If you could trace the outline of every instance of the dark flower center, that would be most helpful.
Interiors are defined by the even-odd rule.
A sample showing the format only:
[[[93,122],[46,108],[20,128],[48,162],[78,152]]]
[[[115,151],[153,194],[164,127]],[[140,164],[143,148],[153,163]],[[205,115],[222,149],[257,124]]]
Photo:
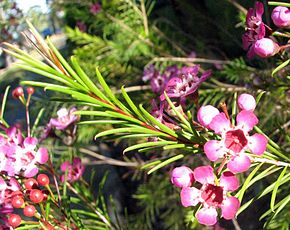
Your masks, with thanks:
[[[247,140],[245,136],[243,131],[241,130],[232,130],[234,131],[229,131],[226,133],[225,144],[226,147],[231,150],[235,153],[239,153],[247,144]]]
[[[219,186],[216,186],[211,184],[207,184],[205,188],[202,192],[201,196],[204,201],[210,206],[215,206],[215,207],[221,204],[223,200],[223,188]]]

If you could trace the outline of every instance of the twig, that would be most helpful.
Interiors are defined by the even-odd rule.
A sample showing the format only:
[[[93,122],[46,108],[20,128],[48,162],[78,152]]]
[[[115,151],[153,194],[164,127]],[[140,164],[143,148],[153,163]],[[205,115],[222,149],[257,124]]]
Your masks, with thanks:
[[[237,220],[236,219],[232,219],[232,222],[235,228],[235,230],[242,230]]]
[[[233,5],[244,14],[246,15],[247,13],[247,9],[246,9],[234,0],[228,0],[228,2],[229,2]]]
[[[290,163],[283,162],[274,160],[272,160],[264,158],[250,156],[251,161],[253,162],[257,162],[271,164],[278,166],[282,166],[289,167],[290,169]]]
[[[141,5],[142,15],[144,27],[144,31],[146,36],[146,38],[149,34],[148,22],[146,10],[144,2],[144,0],[141,0]]]
[[[136,162],[127,162],[113,159],[102,155],[92,151],[84,148],[80,148],[79,151],[101,160],[101,161],[95,161],[94,164],[100,164],[102,161],[102,164],[104,163],[112,165],[120,166],[131,167],[139,167],[143,164],[140,164]]]
[[[209,59],[201,58],[194,58],[176,57],[158,57],[156,58],[152,58],[154,59],[150,62],[165,62],[169,61],[182,62],[202,63],[220,64],[226,64],[230,63],[230,61],[220,60]]]

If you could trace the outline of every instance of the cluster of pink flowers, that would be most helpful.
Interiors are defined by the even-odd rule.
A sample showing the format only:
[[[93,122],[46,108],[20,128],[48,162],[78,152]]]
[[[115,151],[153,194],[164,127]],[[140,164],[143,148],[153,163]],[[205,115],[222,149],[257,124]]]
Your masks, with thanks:
[[[195,206],[199,203],[203,206],[196,214],[196,218],[201,224],[210,225],[214,225],[217,221],[217,208],[221,209],[222,217],[229,220],[234,218],[240,206],[239,199],[227,195],[228,193],[236,190],[239,186],[239,181],[234,174],[244,172],[251,166],[251,159],[247,156],[246,151],[250,151],[257,155],[262,155],[266,149],[267,139],[264,135],[260,134],[249,135],[249,133],[258,122],[258,119],[253,112],[256,106],[255,98],[251,95],[247,94],[241,94],[238,98],[238,106],[240,110],[236,118],[236,124],[231,123],[229,115],[225,112],[219,112],[219,110],[211,105],[203,106],[198,110],[197,118],[199,122],[204,128],[213,130],[216,135],[217,139],[207,141],[204,146],[204,151],[208,159],[215,162],[222,158],[221,167],[227,163],[227,169],[223,172],[219,178],[215,174],[211,166],[204,166],[198,167],[193,171],[187,167],[183,166],[175,168],[172,172],[171,177],[171,182],[176,186],[182,188],[181,193],[181,202],[184,207]],[[196,181],[202,184],[201,188],[191,187]],[[221,172],[223,168],[219,168],[217,174]]]
[[[47,162],[49,155],[47,149],[43,147],[37,148],[38,141],[36,138],[30,137],[23,138],[21,131],[15,127],[10,128],[6,129],[6,133],[7,137],[0,135],[0,171],[3,173],[7,173],[8,176],[21,175],[25,177],[31,177],[35,176],[38,172],[38,168],[37,164],[44,164]]]
[[[256,2],[255,8],[249,8],[246,19],[246,31],[242,38],[244,50],[248,50],[247,54],[248,58],[252,58],[257,55],[263,58],[273,56],[280,51],[281,47],[271,38],[266,36],[272,33],[271,28],[267,25],[265,25],[262,19],[262,16],[264,12],[264,5],[260,2]],[[274,23],[277,27],[290,27],[290,10],[286,7],[279,6],[274,8],[271,16]]]
[[[151,88],[153,92],[161,95],[161,99],[164,100],[164,96],[162,94],[165,90],[169,97],[175,97],[173,98],[181,97],[185,97],[195,92],[202,82],[204,82],[210,75],[212,71],[207,71],[203,73],[201,77],[197,76],[199,69],[199,65],[191,66],[184,66],[180,68],[176,66],[168,66],[163,73],[157,70],[154,65],[149,65],[144,71],[142,80],[143,78],[143,82],[150,81]]]
[[[228,195],[228,192],[235,191],[239,186],[239,182],[235,175],[228,171],[223,172],[219,179],[215,176],[212,166],[201,166],[194,169],[193,171],[189,168],[185,166],[181,166],[174,169],[171,174],[171,181],[173,184],[181,189],[180,198],[181,196],[181,202],[184,207],[195,206],[201,203],[201,208],[196,213],[196,217],[199,223],[206,225],[213,225],[217,223],[217,218],[218,214],[217,209],[221,209],[222,217],[228,220],[235,218],[235,216],[240,206],[239,200],[235,197]],[[192,187],[191,186],[196,183],[202,184],[200,188]]]
[[[253,154],[262,155],[266,149],[267,139],[264,135],[256,133],[250,137],[249,133],[257,123],[258,125],[258,119],[253,112],[255,108],[256,104],[254,97],[248,94],[241,94],[238,99],[238,104],[240,111],[237,115],[236,120],[236,124],[232,124],[229,117],[223,112],[219,112],[218,109],[210,105],[203,106],[199,109],[197,118],[200,124],[214,131],[219,136],[219,140],[209,140],[204,146],[204,151],[208,159],[212,161],[216,161],[221,158],[227,158],[228,160],[227,166],[230,171],[234,173],[238,173],[243,172],[249,169],[251,162],[249,157],[244,152],[250,150]]]
[[[152,105],[152,110],[151,114],[159,120],[159,121],[172,128],[177,127],[177,124],[166,114],[170,114],[171,109],[166,100],[164,92],[166,93],[168,97],[172,100],[176,107],[179,107],[181,110],[186,107],[186,103],[187,97],[194,100],[196,97],[196,93],[199,87],[205,80],[209,78],[211,74],[210,70],[204,72],[200,77],[198,76],[199,70],[199,65],[191,66],[186,66],[179,68],[176,66],[168,66],[162,74],[156,69],[154,65],[150,65],[144,70],[143,81],[150,81],[152,91],[160,95],[160,101],[159,105],[154,99]]]

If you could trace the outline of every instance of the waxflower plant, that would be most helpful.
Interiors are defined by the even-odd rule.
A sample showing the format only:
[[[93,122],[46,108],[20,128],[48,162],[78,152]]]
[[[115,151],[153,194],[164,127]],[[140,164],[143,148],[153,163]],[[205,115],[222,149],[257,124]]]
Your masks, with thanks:
[[[180,161],[194,162],[195,166],[191,168],[184,166],[174,168],[171,174],[171,182],[180,189],[181,205],[185,207],[194,207],[194,216],[199,223],[211,226],[218,222],[219,217],[234,221],[240,212],[245,210],[257,199],[271,193],[270,211],[281,212],[286,205],[289,198],[277,193],[279,188],[284,190],[289,179],[290,159],[277,144],[258,127],[259,121],[255,113],[258,101],[263,100],[263,93],[256,92],[257,100],[251,94],[243,93],[246,89],[238,90],[233,94],[234,100],[230,104],[221,103],[222,112],[213,106],[209,105],[202,106],[199,102],[200,87],[210,77],[210,71],[205,71],[198,65],[179,67],[170,66],[163,77],[152,65],[144,73],[144,80],[150,81],[153,92],[159,96],[152,105],[153,113],[148,112],[143,105],[137,105],[123,86],[117,94],[108,85],[97,67],[96,72],[97,81],[96,85],[80,66],[76,58],[71,57],[71,65],[66,61],[48,38],[46,42],[41,38],[33,26],[29,24],[31,33],[24,36],[31,36],[35,38],[28,41],[45,57],[45,62],[38,61],[30,55],[10,44],[6,44],[6,52],[22,60],[26,64],[18,64],[21,68],[34,72],[40,72],[45,76],[52,79],[53,83],[46,81],[23,81],[22,84],[40,87],[65,94],[80,105],[77,110],[70,113],[61,111],[56,123],[55,130],[67,129],[77,121],[72,117],[81,115],[82,119],[78,124],[113,124],[112,128],[97,133],[95,138],[110,137],[114,139],[119,138],[140,138],[141,142],[133,144],[124,149],[123,154],[135,150],[142,152],[152,151],[156,154],[149,160],[139,163],[137,167],[147,170],[147,174],[152,174],[169,165],[175,166],[180,165]],[[80,201],[88,204],[89,209],[107,229],[115,229],[115,225],[109,221],[109,217],[99,210],[92,200],[85,200],[89,195],[82,196],[76,188],[81,188],[83,168],[80,158],[71,157],[60,166],[62,178],[60,186],[55,186],[55,190],[61,188],[64,193],[68,189],[77,196]],[[267,33],[263,32],[266,26],[262,22],[263,7],[259,4],[248,15],[248,29],[246,33],[246,48],[252,49],[250,53],[254,52],[255,43],[265,37]],[[274,183],[267,185],[264,190],[245,203],[243,199],[244,194],[254,184],[262,179],[268,178],[271,175],[278,177]],[[86,223],[79,220],[78,216],[72,215],[72,222],[81,229]],[[48,218],[39,222],[61,227],[64,221],[57,223]],[[35,195],[31,196],[32,200],[37,201],[37,197],[41,198],[40,189],[36,188]],[[84,151],[103,159],[108,159],[104,156],[99,156],[91,151]],[[166,151],[158,158],[157,150],[175,150]],[[63,210],[65,218],[69,216],[66,210],[71,207],[66,206]],[[67,204],[68,199],[65,195],[63,205]],[[54,169],[50,167],[50,173],[55,176]],[[232,106],[232,112],[230,117],[228,110]],[[276,202],[278,194],[282,201]],[[128,162],[136,167],[136,162]],[[69,214],[78,213],[72,210]],[[109,161],[116,163],[114,158]],[[61,126],[57,125],[60,119]],[[19,221],[16,216],[15,222]],[[279,175],[274,174],[281,171]],[[62,202],[58,199],[56,203]],[[269,215],[268,211],[265,216]]]

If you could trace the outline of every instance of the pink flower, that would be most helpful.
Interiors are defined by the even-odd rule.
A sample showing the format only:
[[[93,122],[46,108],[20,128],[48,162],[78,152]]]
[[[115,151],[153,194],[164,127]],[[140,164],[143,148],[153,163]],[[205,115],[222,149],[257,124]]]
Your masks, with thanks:
[[[6,130],[7,135],[7,139],[0,135],[0,171],[6,172],[9,175],[7,176],[22,175],[25,177],[32,177],[38,173],[38,168],[37,164],[45,164],[47,161],[49,156],[46,148],[41,147],[37,149],[38,139],[31,137],[27,137],[23,139],[21,132],[13,127]]]
[[[101,8],[101,6],[98,2],[96,3],[91,5],[90,8],[90,12],[94,15],[95,15],[100,12]]]
[[[255,54],[263,58],[265,58],[273,56],[278,52],[280,48],[279,45],[270,39],[268,38],[263,38],[261,39],[256,41],[254,45],[254,50]]]
[[[290,10],[286,7],[280,6],[278,6],[274,8],[272,12],[271,17],[274,23],[277,27],[286,27],[290,26]]]
[[[180,166],[182,167],[178,167],[174,168],[171,174],[171,180],[172,184],[173,184],[178,187],[182,188],[183,187],[190,187],[192,184],[194,180],[193,173],[193,171],[189,168],[185,166]]]
[[[260,2],[256,2],[255,7],[254,9],[250,8],[247,13],[246,20],[246,31],[244,35],[242,36],[243,46],[245,50],[248,50],[247,54],[248,58],[253,58],[255,54],[254,51],[254,45],[257,40],[264,38],[265,34],[265,26],[262,20],[262,17],[264,10],[263,4]]]
[[[215,133],[220,135],[221,139],[219,140],[209,140],[204,146],[204,151],[208,159],[212,161],[216,161],[220,158],[228,157],[229,159],[227,167],[231,172],[236,173],[243,172],[249,169],[251,162],[249,157],[245,153],[245,151],[249,150],[253,153],[258,155],[262,155],[266,149],[267,139],[264,135],[260,134],[255,134],[250,137],[249,133],[258,122],[258,119],[255,115],[251,110],[243,110],[237,115],[236,119],[237,125],[231,124],[231,123],[224,113],[220,113],[212,118],[211,114],[203,116],[202,120],[210,121],[208,125],[210,129],[214,130]],[[243,108],[247,106],[242,102]]]
[[[252,95],[244,93],[245,94],[241,94],[238,98],[238,105],[240,109],[245,110],[254,111],[254,110],[256,106],[256,101],[255,99]]]
[[[196,92],[196,91],[201,84],[203,82],[211,75],[211,71],[207,71],[203,73],[201,77],[197,76],[199,70],[199,66],[197,64],[196,66],[190,67],[183,67],[181,70],[181,75],[176,77],[171,78],[166,85],[165,90],[165,91],[169,98],[178,98],[182,99]],[[161,101],[165,101],[165,97],[163,93],[160,97]]]
[[[226,194],[230,191],[235,191],[239,186],[239,182],[235,175],[229,171],[222,173],[218,183],[216,182],[212,167],[210,166],[202,166],[197,168],[193,171],[194,179],[198,182],[202,184],[202,188],[198,189],[194,187],[183,187],[180,194],[181,198],[181,202],[184,207],[195,206],[199,203],[202,203],[202,208],[196,213],[196,217],[199,223],[210,226],[217,224],[217,215],[218,217],[217,209],[220,208],[221,210],[222,217],[228,220],[235,218],[235,216],[240,206],[239,200],[235,197],[231,197]]]
[[[73,114],[76,110],[76,108],[71,108],[73,109],[68,110],[65,108],[61,108],[61,109],[57,111],[58,118],[51,118],[49,123],[50,127],[54,127],[59,130],[63,130],[67,128],[70,125],[78,121],[79,117],[78,116]]]
[[[60,168],[62,172],[64,172],[68,171],[66,179],[68,180],[66,181],[73,182],[79,180],[83,173],[84,173],[85,167],[82,165],[81,160],[80,158],[76,157],[72,160],[74,161],[71,163],[68,161],[66,161],[62,163]],[[61,181],[64,182],[65,180],[65,175],[62,175],[61,177]]]
[[[80,21],[77,21],[76,25],[81,32],[85,32],[87,29],[87,27],[85,23]]]

